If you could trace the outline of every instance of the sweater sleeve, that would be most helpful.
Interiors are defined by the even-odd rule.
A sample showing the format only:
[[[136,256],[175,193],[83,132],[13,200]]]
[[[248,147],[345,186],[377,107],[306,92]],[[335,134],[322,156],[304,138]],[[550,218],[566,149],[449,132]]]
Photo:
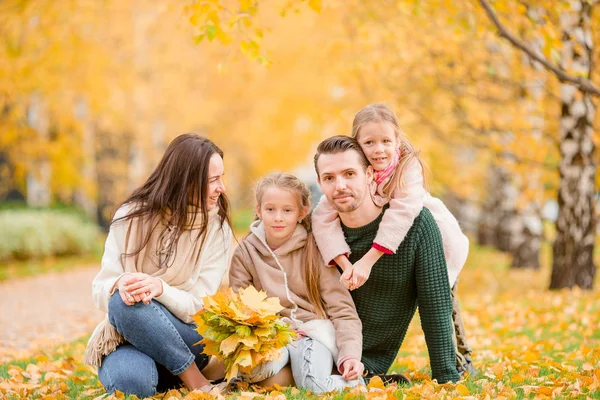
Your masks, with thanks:
[[[323,300],[328,318],[331,320],[335,328],[335,336],[338,349],[338,368],[342,362],[352,357],[360,361],[362,354],[362,325],[357,313],[355,305],[349,292],[340,282],[340,274],[336,268],[321,268],[319,276],[319,284],[321,296]]]
[[[417,288],[417,299],[421,323],[429,354],[432,373],[432,377],[440,383],[451,381],[455,382],[459,380],[459,375],[456,367],[455,354],[455,349],[452,337],[453,333],[452,320],[452,298],[447,276],[447,269],[440,232],[429,210],[424,209],[417,222],[418,235],[415,259],[415,272]]]
[[[338,213],[333,206],[330,205],[325,196],[322,196],[316,208],[313,210],[311,218],[312,226],[312,231],[316,241],[317,245],[326,265],[331,265],[334,258],[343,254],[350,255],[350,249],[345,240]]]
[[[395,253],[409,231],[413,224],[415,219],[422,210],[426,192],[423,186],[423,176],[421,166],[416,159],[407,164],[404,178],[404,188],[395,190],[389,203],[390,207],[385,212],[376,236],[373,247],[385,253]]]
[[[237,292],[241,288],[245,288],[254,283],[252,276],[247,267],[247,261],[243,253],[242,247],[244,243],[240,243],[234,252],[231,262],[229,272],[229,284],[231,288]]]
[[[200,271],[195,277],[196,279],[189,290],[184,290],[176,288],[163,281],[163,293],[155,299],[162,304],[178,318],[187,323],[193,322],[191,316],[203,307],[202,297],[214,294],[217,290],[227,269],[229,259],[232,240],[232,232],[228,224],[224,223],[221,230],[220,221],[216,221],[215,225],[207,239],[203,245],[203,250],[199,262]]]
[[[126,221],[120,221],[111,225],[109,231],[105,244],[104,251],[101,262],[101,270],[94,278],[92,284],[92,298],[97,308],[106,313],[108,312],[108,304],[111,296],[115,291],[115,284],[120,277],[125,273],[121,258],[123,251],[128,224]],[[130,207],[124,206],[117,210],[113,220],[126,216]]]

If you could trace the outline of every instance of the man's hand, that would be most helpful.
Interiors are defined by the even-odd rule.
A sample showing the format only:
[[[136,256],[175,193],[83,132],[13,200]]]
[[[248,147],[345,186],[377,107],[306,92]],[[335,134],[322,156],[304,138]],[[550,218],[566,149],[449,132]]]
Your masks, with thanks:
[[[352,358],[345,361],[341,366],[343,372],[342,377],[346,380],[350,381],[359,379],[362,375],[364,370],[364,365],[357,359]]]

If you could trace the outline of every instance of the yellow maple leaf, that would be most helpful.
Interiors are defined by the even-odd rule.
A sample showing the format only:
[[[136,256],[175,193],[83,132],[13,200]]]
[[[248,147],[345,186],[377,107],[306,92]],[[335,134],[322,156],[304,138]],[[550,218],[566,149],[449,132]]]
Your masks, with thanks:
[[[469,389],[464,385],[460,383],[457,383],[455,387],[455,390],[462,396],[468,396],[470,393]]]
[[[372,389],[374,388],[378,389],[385,390],[385,386],[381,378],[377,376],[375,376],[371,378],[367,386],[368,389]]]
[[[266,292],[256,290],[256,288],[252,286],[248,286],[247,288],[239,290],[239,295],[241,300],[243,304],[254,310],[258,311],[262,313],[271,313],[275,314],[282,310],[283,308],[280,303],[278,298],[267,298]]]

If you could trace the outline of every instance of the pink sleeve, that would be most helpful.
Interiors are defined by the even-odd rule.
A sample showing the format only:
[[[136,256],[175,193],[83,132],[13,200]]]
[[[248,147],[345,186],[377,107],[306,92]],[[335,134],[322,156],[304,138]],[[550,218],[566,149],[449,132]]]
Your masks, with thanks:
[[[328,202],[325,196],[322,196],[316,208],[313,210],[311,218],[313,235],[314,235],[317,245],[326,265],[332,264],[332,260],[336,257],[343,254],[350,254],[350,249],[346,242],[341,226],[338,213]]]
[[[383,248],[395,253],[412,226],[415,219],[422,210],[426,192],[423,186],[423,177],[421,167],[417,160],[413,160],[407,166],[403,177],[404,183],[404,188],[395,190],[389,203],[390,207],[385,212],[379,227],[374,243],[374,247],[378,249]]]

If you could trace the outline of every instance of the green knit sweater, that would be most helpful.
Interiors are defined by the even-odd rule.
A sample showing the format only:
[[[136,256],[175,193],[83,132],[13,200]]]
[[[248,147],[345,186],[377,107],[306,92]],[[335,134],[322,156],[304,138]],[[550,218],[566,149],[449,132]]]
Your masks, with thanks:
[[[363,353],[362,360],[368,373],[386,373],[393,362],[404,339],[410,322],[418,305],[421,322],[429,353],[433,378],[439,382],[458,381],[459,377],[455,363],[455,354],[452,336],[452,302],[441,236],[438,228],[429,210],[424,207],[395,254],[383,255],[373,267],[369,278],[363,286],[351,292],[363,325]],[[351,249],[350,262],[355,263],[371,248],[384,212],[378,218],[363,227],[351,228],[342,225],[346,240]]]

